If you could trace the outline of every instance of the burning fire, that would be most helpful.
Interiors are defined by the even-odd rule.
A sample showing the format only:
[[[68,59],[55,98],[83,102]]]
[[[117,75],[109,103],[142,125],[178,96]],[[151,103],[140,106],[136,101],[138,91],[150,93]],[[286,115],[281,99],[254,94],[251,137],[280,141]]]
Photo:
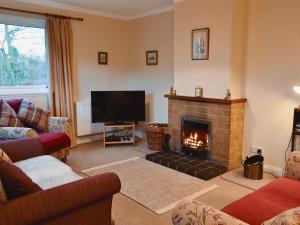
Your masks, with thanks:
[[[191,133],[189,137],[185,139],[184,140],[184,144],[189,147],[193,149],[198,149],[199,147],[204,145],[203,141],[199,140],[198,139],[198,134],[196,131],[195,133]]]

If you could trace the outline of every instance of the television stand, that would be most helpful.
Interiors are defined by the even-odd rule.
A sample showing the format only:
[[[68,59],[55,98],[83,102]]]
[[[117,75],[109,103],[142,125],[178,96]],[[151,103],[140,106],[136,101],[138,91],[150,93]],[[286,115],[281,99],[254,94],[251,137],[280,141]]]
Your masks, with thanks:
[[[135,124],[133,121],[132,123],[126,122],[115,122],[113,123],[104,123],[103,130],[103,139],[104,147],[105,149],[106,145],[123,144],[133,144],[131,145],[135,146]],[[129,137],[123,137],[114,135],[110,136],[106,136],[107,130],[112,128],[125,129],[131,129],[132,131],[132,135]]]

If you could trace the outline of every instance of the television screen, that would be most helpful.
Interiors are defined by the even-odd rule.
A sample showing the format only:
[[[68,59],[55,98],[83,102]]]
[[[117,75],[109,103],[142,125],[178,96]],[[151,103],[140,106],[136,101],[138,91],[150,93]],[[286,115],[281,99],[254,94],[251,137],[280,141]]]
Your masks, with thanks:
[[[145,121],[145,91],[91,91],[92,116],[92,123],[107,122],[122,122],[131,121],[135,122],[140,121]]]

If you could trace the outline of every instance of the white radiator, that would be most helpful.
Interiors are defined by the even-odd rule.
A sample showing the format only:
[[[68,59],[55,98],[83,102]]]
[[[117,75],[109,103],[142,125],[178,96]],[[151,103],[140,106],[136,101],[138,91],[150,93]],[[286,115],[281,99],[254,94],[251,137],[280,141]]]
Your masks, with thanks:
[[[89,102],[77,102],[76,105],[76,110],[77,130],[77,136],[82,136],[95,134],[101,132],[102,132],[103,127],[102,123],[92,123],[91,103]]]

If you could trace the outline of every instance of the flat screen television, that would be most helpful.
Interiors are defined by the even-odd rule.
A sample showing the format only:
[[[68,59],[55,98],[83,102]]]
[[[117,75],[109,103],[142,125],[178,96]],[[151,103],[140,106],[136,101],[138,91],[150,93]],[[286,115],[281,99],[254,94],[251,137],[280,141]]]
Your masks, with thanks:
[[[92,91],[91,94],[92,116],[92,123],[107,122],[124,122],[133,121],[131,122],[145,121],[145,91]]]

